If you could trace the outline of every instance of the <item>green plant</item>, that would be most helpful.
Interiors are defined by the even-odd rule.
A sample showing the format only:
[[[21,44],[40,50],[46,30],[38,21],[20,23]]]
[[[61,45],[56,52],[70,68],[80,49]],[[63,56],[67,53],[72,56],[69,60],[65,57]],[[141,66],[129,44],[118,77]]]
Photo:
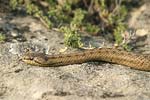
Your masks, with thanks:
[[[103,21],[104,19],[104,24],[105,22],[107,26],[111,26],[112,27],[111,31],[112,31],[114,36],[115,42],[117,45],[121,45],[126,48],[127,48],[127,44],[122,44],[123,39],[122,35],[125,31],[127,28],[127,26],[124,22],[127,16],[127,12],[128,12],[126,7],[125,5],[121,5],[122,1],[119,1],[117,4],[117,0],[114,0],[115,5],[116,5],[114,9],[110,12],[108,8],[106,7],[106,3],[104,3],[104,0],[102,0],[101,2],[102,8],[101,7],[102,12],[101,10],[102,14],[100,15],[102,19]]]
[[[51,28],[52,27],[52,23],[51,22],[48,18],[48,17],[44,15],[42,10],[39,9],[39,7],[32,3],[28,2],[26,5],[27,13],[34,16],[34,17],[39,18],[42,23],[48,28]]]
[[[116,44],[121,44],[123,40],[123,38],[121,34],[122,33],[125,31],[125,26],[123,24],[119,24],[114,30],[114,35]]]
[[[76,25],[76,27],[80,27],[81,26],[83,22],[82,22],[85,16],[86,13],[87,12],[81,9],[76,9],[74,12],[74,16],[71,22],[72,25]]]
[[[100,32],[107,33],[112,33],[113,39],[115,43],[122,46],[126,48],[128,46],[123,46],[123,38],[121,34],[128,28],[124,22],[127,16],[128,12],[127,5],[125,4],[132,1],[128,0],[78,0],[10,0],[10,4],[13,10],[14,9],[21,8],[25,9],[28,14],[33,16],[37,18],[48,28],[54,28],[52,27],[58,28],[64,32],[65,36],[64,40],[66,45],[73,47],[79,47],[81,43],[81,38],[79,34],[77,34],[78,32],[89,33],[92,35],[96,35]],[[46,3],[46,6],[43,5],[43,1],[45,5]]]
[[[48,17],[48,16],[45,15],[43,10],[41,10],[39,6],[36,4],[32,3],[32,0],[28,0],[30,1],[26,0],[28,1],[20,0],[10,0],[10,2],[9,3],[12,9],[15,10],[21,6],[25,7],[26,8],[26,12],[31,15],[39,19],[40,19],[40,20],[47,28],[51,28],[52,26],[52,24]],[[47,0],[49,1],[51,0]],[[24,3],[22,2],[24,1]]]
[[[87,23],[85,29],[86,27],[86,31],[91,34],[94,35],[96,35],[100,30],[100,29],[97,25],[93,25],[89,23]]]
[[[17,5],[18,5],[18,1],[16,0],[10,0],[9,5],[13,8],[11,9],[16,9]]]
[[[50,7],[52,8],[48,11],[48,15],[51,20],[51,21],[54,25],[55,26],[57,27],[63,23],[63,24],[68,23],[69,23],[71,19],[70,16],[65,16],[68,15],[68,12],[64,12],[62,11],[63,9],[58,6],[53,6],[55,7]]]
[[[77,30],[76,26],[71,24],[69,27],[64,26],[66,27],[62,27],[61,26],[60,31],[65,33],[64,36],[65,37],[64,40],[65,45],[68,46],[75,48],[83,47],[81,46],[84,44],[82,44],[80,36],[77,32]]]
[[[22,0],[10,0],[9,4],[14,11],[17,7],[19,7],[19,5],[24,1]]]
[[[130,51],[133,49],[133,48],[126,43],[125,42],[122,46],[125,50]]]
[[[68,26],[70,27],[61,27],[61,29],[60,30],[65,33],[64,37],[65,35],[64,42],[67,47],[68,46],[75,48],[78,48],[82,46],[83,44],[82,45],[80,34],[79,36],[78,31],[80,27],[82,24],[82,22],[86,13],[85,11],[80,9],[76,9],[74,12],[74,16],[72,20],[70,25]]]
[[[5,41],[6,37],[4,34],[0,33],[0,42],[1,42]]]

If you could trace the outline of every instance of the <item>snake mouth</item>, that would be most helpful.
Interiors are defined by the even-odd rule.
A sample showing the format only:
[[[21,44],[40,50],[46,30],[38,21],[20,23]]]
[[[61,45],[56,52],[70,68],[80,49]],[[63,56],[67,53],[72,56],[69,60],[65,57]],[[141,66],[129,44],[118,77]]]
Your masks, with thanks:
[[[28,64],[38,66],[42,66],[44,64],[39,63],[39,62],[34,60],[33,62],[33,60],[23,59],[22,60],[22,61]]]
[[[41,67],[47,66],[51,66],[49,64],[45,64],[40,62],[33,58],[32,59],[30,58],[27,59],[23,58],[21,59],[20,60],[28,64],[36,66],[43,66]]]
[[[60,66],[58,65],[62,64],[62,62],[52,63],[52,62],[49,64],[40,63],[39,61],[35,60],[26,59],[22,59],[22,61],[28,64],[36,66],[47,67],[48,67],[52,66],[50,67],[55,66]]]

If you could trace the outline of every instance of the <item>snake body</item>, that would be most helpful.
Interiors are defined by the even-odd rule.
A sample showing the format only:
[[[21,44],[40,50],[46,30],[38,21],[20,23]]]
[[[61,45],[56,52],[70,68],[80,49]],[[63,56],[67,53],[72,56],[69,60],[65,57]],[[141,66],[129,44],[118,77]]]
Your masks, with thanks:
[[[82,52],[77,53],[65,54],[52,55],[48,55],[41,53],[28,53],[24,55],[23,54],[22,60],[27,63],[33,65],[46,67],[55,66],[61,66],[73,64],[78,64],[93,61],[102,61],[109,62],[122,65],[128,66],[135,69],[141,70],[150,71],[150,57],[145,55],[139,54],[137,54],[129,52],[122,50],[110,48],[100,48],[98,49],[86,50]]]

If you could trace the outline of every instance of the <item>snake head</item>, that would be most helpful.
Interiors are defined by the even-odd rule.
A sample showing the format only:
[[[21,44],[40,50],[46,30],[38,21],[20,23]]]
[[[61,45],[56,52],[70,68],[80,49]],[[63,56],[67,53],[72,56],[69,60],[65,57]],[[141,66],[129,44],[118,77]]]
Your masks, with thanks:
[[[23,55],[21,59],[22,61],[28,64],[33,65],[40,66],[44,66],[45,63],[46,65],[48,58],[46,55],[47,54],[41,53],[27,53]]]

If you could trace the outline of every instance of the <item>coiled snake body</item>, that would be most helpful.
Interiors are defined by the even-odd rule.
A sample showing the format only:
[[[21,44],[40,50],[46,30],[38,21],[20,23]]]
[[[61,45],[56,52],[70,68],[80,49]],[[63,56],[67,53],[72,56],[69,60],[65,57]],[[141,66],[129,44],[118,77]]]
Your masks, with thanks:
[[[55,66],[60,66],[74,64],[78,64],[86,62],[95,61],[102,61],[109,62],[122,65],[128,66],[135,69],[149,71],[150,69],[150,57],[141,54],[137,54],[129,52],[122,50],[115,49],[111,48],[100,48],[98,49],[86,50],[83,52],[67,54],[52,55],[48,55],[41,53],[29,53],[25,54],[22,58],[23,61],[29,64],[33,65],[46,67]]]

